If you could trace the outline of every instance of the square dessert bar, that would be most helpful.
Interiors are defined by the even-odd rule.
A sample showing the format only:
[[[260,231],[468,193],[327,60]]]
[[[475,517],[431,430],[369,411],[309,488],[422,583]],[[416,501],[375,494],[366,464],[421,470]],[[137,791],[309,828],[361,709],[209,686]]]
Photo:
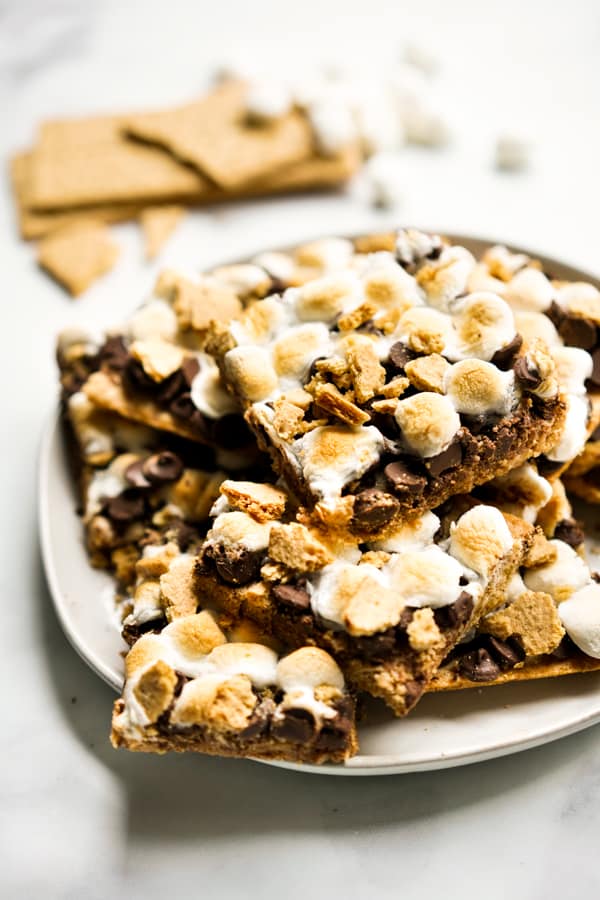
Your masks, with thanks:
[[[78,329],[67,329],[59,337],[57,355],[65,403],[75,394],[82,394],[96,407],[117,413],[124,418],[228,451],[247,450],[253,443],[236,402],[223,386],[215,362],[203,349],[209,323],[217,321],[226,322],[239,313],[251,298],[264,296],[273,283],[266,271],[257,265],[221,267],[214,275],[188,278],[167,270],[159,276],[152,296],[124,323],[104,336],[91,335]]]
[[[290,488],[329,527],[348,529],[358,538],[365,540],[393,531],[401,523],[552,448],[561,438],[566,410],[553,361],[541,339],[522,340],[510,304],[490,290],[470,290],[469,282],[477,263],[465,248],[444,245],[440,238],[405,229],[397,234],[393,251],[359,252],[349,241],[331,272],[252,303],[231,324],[214,324],[208,346],[217,357],[225,381],[246,410],[246,419]]]
[[[288,760],[308,763],[343,762],[357,751],[353,698],[345,685],[343,674],[329,654],[315,647],[302,647],[282,658],[268,645],[242,639],[235,633],[227,635],[207,610],[177,619],[158,634],[143,634],[125,658],[126,676],[122,697],[114,705],[111,740],[114,746],[148,752],[189,751],[230,756]]]
[[[226,480],[221,486],[222,497],[214,507],[215,518],[196,564],[196,584],[199,601],[206,597],[232,615],[250,618],[288,647],[316,644],[334,656],[352,685],[384,700],[398,716],[406,714],[417,702],[437,668],[457,642],[486,614],[503,603],[507,586],[533,540],[534,529],[520,519],[501,513],[498,509],[463,498],[458,511],[447,509],[439,516],[429,510],[381,539],[360,543],[335,531],[317,528],[298,515],[284,493],[273,486]]]

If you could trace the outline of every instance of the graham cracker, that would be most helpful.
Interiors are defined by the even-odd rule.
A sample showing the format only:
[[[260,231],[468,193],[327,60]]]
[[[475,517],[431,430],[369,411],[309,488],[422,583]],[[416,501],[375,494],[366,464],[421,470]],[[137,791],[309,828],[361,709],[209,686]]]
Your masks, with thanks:
[[[43,239],[38,246],[38,262],[47,271],[74,296],[81,294],[95,280],[114,266],[119,254],[119,247],[110,236],[108,229],[100,223],[89,221],[65,227]]]
[[[497,685],[570,675],[600,670],[600,660],[578,654],[563,660],[533,659],[525,662],[522,667],[516,668],[501,673],[495,680],[484,682],[474,682],[463,676],[451,666],[440,668],[427,688],[428,692],[434,692],[460,690],[471,688],[484,688]]]
[[[135,203],[142,204],[182,200],[200,203],[210,185],[197,171],[183,165],[163,150],[126,139],[123,133],[125,118],[121,115],[45,122],[40,129],[39,139],[30,156],[30,177],[27,205],[36,210],[63,210],[99,204]]]
[[[168,149],[179,159],[194,166],[223,189],[233,191],[279,169],[310,157],[315,153],[312,129],[306,117],[294,110],[267,124],[249,125],[245,112],[246,84],[240,81],[226,81],[200,100],[178,108],[147,114],[128,116],[122,124],[129,134],[139,139]]]
[[[165,206],[148,207],[142,210],[139,217],[145,244],[145,255],[148,260],[154,259],[159,253],[185,215],[185,208],[178,205],[163,205]]]
[[[132,220],[139,216],[140,206],[132,204],[121,204],[87,207],[56,212],[37,212],[29,208],[30,163],[31,155],[28,151],[15,155],[10,162],[10,175],[15,201],[20,235],[26,240],[40,238],[64,227],[91,220],[108,224]]]

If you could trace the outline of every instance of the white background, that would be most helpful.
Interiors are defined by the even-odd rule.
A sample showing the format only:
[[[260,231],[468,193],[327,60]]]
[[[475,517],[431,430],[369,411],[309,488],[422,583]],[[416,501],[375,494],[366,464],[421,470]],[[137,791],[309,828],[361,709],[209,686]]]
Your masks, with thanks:
[[[599,894],[600,729],[521,755],[458,770],[383,779],[337,779],[287,773],[247,762],[192,758],[151,758],[112,751],[107,738],[113,694],[77,658],[58,629],[41,572],[36,533],[35,471],[38,436],[57,395],[52,336],[67,322],[110,323],[136,305],[150,286],[156,269],[143,263],[140,238],[133,225],[115,229],[123,250],[119,267],[75,302],[36,269],[33,249],[17,240],[7,184],[3,184],[1,219],[2,524],[0,554],[2,726],[0,784],[0,893],[6,898],[271,897],[459,897],[547,899]],[[267,58],[283,72],[328,60],[367,71],[397,57],[403,41],[410,38],[438,52],[443,62],[442,88],[457,127],[456,143],[445,152],[405,153],[405,203],[395,220],[484,234],[529,245],[596,272],[600,269],[600,118],[600,8],[597,2],[382,2],[185,0],[87,3],[74,0],[4,0],[0,5],[0,142],[3,159],[30,142],[42,117],[152,106],[193,97],[217,62],[240,53]],[[267,243],[391,222],[391,214],[377,214],[351,196],[256,202],[193,215],[186,221],[162,260],[201,266]],[[535,163],[530,174],[512,177],[495,173],[490,164],[494,134],[509,126],[528,127],[538,140]]]

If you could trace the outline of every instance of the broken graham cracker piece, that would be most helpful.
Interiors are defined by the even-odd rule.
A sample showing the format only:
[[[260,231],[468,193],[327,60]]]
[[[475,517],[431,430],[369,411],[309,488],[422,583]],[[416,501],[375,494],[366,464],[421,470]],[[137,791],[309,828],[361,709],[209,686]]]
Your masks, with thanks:
[[[438,393],[444,393],[444,387],[445,377],[447,373],[451,368],[449,364],[441,355],[435,353],[428,356],[421,357],[408,361],[405,367],[406,374],[411,385],[419,390],[430,391]]]
[[[171,750],[316,763],[342,762],[357,751],[354,703],[336,663],[326,652],[314,647],[303,647],[281,658],[270,646],[234,634],[235,628],[223,631],[206,611],[176,620],[159,634],[144,634],[131,649],[125,661],[126,678],[122,696],[114,705],[111,739],[114,746],[160,753]]]
[[[363,425],[370,419],[370,415],[362,410],[355,404],[344,396],[333,384],[325,383],[317,386],[314,392],[315,402],[320,408],[348,425]]]
[[[252,482],[236,481],[227,478],[220,486],[220,491],[227,499],[230,505],[234,508],[248,513],[260,522],[281,518],[285,510],[287,500],[287,496],[285,492],[271,485]]]
[[[115,264],[119,254],[119,247],[110,236],[109,230],[102,224],[91,221],[67,226],[41,240],[38,246],[38,263],[74,296],[80,295],[98,278],[110,270]]]
[[[479,630],[502,639],[516,637],[528,656],[552,653],[560,643],[565,634],[565,630],[560,621],[556,604],[550,595],[542,592],[526,591],[504,609],[484,617],[479,624]]]
[[[144,141],[165,147],[180,160],[195,167],[226,191],[238,190],[253,181],[313,155],[313,134],[308,120],[300,113],[294,110],[269,123],[258,125],[250,124],[245,114],[246,84],[238,81],[227,81],[218,86],[209,94],[195,102],[175,109],[127,117],[125,125],[128,134]]]
[[[156,296],[166,298],[171,304],[176,315],[179,329],[185,331],[192,330],[198,332],[205,332],[212,322],[223,322],[228,323],[242,312],[242,303],[231,287],[209,276],[203,277],[198,281],[193,281],[168,268],[159,274],[155,287]]]
[[[269,538],[269,554],[272,559],[283,564],[292,569],[303,572],[317,570],[333,561],[334,557],[324,544],[302,524],[295,523],[275,524],[271,530]]]
[[[185,208],[178,205],[166,205],[160,206],[148,207],[142,210],[139,217],[144,239],[146,260],[151,260],[158,256],[162,249],[186,214]]]

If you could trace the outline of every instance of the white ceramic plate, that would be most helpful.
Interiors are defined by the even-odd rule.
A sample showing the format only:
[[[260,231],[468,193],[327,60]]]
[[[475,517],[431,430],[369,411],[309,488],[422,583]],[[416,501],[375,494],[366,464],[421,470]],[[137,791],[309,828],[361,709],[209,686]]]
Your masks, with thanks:
[[[413,713],[404,720],[394,719],[381,704],[373,702],[359,728],[360,754],[342,766],[301,766],[290,763],[274,763],[283,767],[340,775],[374,775],[403,773],[461,765],[516,752],[554,740],[600,722],[600,672],[577,676],[452,693],[425,696]],[[75,510],[78,502],[57,413],[50,420],[43,435],[39,466],[39,520],[42,555],[50,590],[60,622],[70,642],[86,663],[118,692],[123,680],[123,651],[127,648],[120,635],[112,598],[112,580],[106,573],[90,568],[84,545],[82,523]],[[548,261],[555,276],[591,280],[590,276]],[[598,522],[598,509],[576,510],[591,525]],[[479,242],[459,238],[476,251],[482,248]],[[600,568],[600,557],[593,563]]]

